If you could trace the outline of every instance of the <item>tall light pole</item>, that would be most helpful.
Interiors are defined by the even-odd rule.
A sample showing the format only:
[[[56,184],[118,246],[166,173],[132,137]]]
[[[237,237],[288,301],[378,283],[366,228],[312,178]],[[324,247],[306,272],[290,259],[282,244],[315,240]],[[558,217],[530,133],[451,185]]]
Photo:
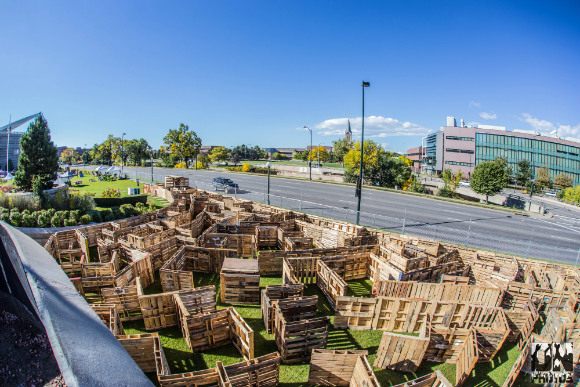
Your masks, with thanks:
[[[320,155],[321,147],[321,143],[319,143],[319,146],[317,150],[318,162],[318,167],[319,169],[321,165],[320,162]]]
[[[309,170],[309,180],[312,180],[312,170],[311,165],[310,152],[308,152]],[[310,127],[304,126],[304,128],[310,131],[310,151],[312,151],[312,131]]]
[[[123,174],[124,160],[125,160],[124,155],[124,137],[126,134],[127,133],[122,133],[122,139],[121,143],[122,151],[122,168],[121,175]]]
[[[149,146],[150,152],[151,174],[151,184],[153,187],[154,182],[153,181],[153,150],[151,146]]]
[[[271,162],[267,162],[266,165],[268,169],[267,186],[267,204],[270,205],[270,174]]]
[[[11,114],[9,120],[9,125],[7,129],[7,135],[8,133],[7,142],[7,163],[6,167],[7,175],[9,171],[9,146],[11,127]]]
[[[363,79],[362,84],[362,121],[361,144],[361,150],[359,172],[359,180],[357,186],[357,197],[358,195],[357,209],[356,224],[359,225],[360,219],[361,198],[362,194],[363,170],[364,143],[364,87],[370,87],[370,82],[365,82]]]

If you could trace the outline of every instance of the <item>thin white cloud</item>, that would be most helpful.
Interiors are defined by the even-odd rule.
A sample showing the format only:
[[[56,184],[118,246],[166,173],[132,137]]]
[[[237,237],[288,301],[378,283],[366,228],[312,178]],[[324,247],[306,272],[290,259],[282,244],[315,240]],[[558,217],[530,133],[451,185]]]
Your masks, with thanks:
[[[529,124],[535,131],[539,132],[544,135],[549,136],[550,132],[556,129],[558,137],[568,139],[572,141],[579,141],[580,137],[580,124],[575,126],[569,125],[554,124],[546,120],[539,119],[527,113],[523,113],[521,117],[518,117],[521,121]]]
[[[403,122],[393,118],[378,116],[365,117],[365,138],[381,138],[401,136],[425,136],[430,130],[417,124],[410,122]],[[348,118],[332,118],[324,121],[315,125],[315,129],[319,130],[318,134],[325,136],[339,136],[344,135]],[[354,136],[360,136],[362,120],[360,116],[355,118],[350,118],[351,128]]]
[[[486,120],[492,120],[497,118],[497,115],[494,113],[482,112],[478,115],[480,115],[480,117]]]
[[[468,122],[466,123],[467,127],[471,127],[472,128],[476,127],[481,123],[474,121],[470,122]]]
[[[469,104],[469,106],[470,108],[475,107],[479,108],[480,106],[481,108],[481,103],[473,101],[472,100]]]

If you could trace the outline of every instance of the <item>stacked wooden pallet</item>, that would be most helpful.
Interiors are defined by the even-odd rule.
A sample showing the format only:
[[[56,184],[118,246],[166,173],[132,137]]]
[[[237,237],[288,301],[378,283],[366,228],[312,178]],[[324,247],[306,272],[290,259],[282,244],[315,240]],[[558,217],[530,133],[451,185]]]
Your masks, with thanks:
[[[310,364],[308,383],[311,385],[317,385],[337,387],[342,386],[349,386],[353,375],[354,369],[360,357],[369,355],[367,350],[337,350],[313,349]]]
[[[260,277],[258,261],[254,259],[247,259],[225,258],[223,264],[220,274],[221,301],[224,303],[235,304],[260,304],[260,292],[259,287]]]
[[[267,333],[271,334],[273,331],[274,313],[273,315],[274,307],[274,303],[279,300],[297,297],[302,297],[304,286],[303,284],[296,284],[292,285],[270,285],[262,290],[261,305],[261,309],[262,317]],[[316,313],[316,301],[314,304],[314,313],[309,317],[314,317]]]

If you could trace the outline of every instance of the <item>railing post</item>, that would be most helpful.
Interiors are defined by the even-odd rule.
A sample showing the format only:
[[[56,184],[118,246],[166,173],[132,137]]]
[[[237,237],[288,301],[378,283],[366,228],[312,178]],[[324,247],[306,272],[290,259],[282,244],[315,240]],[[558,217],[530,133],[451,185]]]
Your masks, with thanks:
[[[302,192],[300,198],[299,211],[302,212],[302,206],[303,194]]]
[[[402,232],[403,234],[405,233],[406,219],[407,212],[407,208],[405,206],[405,214],[403,224]]]
[[[467,233],[466,244],[464,245],[469,246],[470,233],[471,223],[472,219],[470,217],[469,221],[468,234]]]

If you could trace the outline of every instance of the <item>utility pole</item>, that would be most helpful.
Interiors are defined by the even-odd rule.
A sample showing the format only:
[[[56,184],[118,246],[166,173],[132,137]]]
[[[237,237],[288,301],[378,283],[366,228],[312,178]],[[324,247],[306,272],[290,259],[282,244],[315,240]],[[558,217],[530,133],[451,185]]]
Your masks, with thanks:
[[[310,150],[308,153],[309,171],[309,180],[312,180],[312,168],[311,164],[310,151],[312,151],[312,131],[310,127],[304,126],[304,128],[310,131]]]

